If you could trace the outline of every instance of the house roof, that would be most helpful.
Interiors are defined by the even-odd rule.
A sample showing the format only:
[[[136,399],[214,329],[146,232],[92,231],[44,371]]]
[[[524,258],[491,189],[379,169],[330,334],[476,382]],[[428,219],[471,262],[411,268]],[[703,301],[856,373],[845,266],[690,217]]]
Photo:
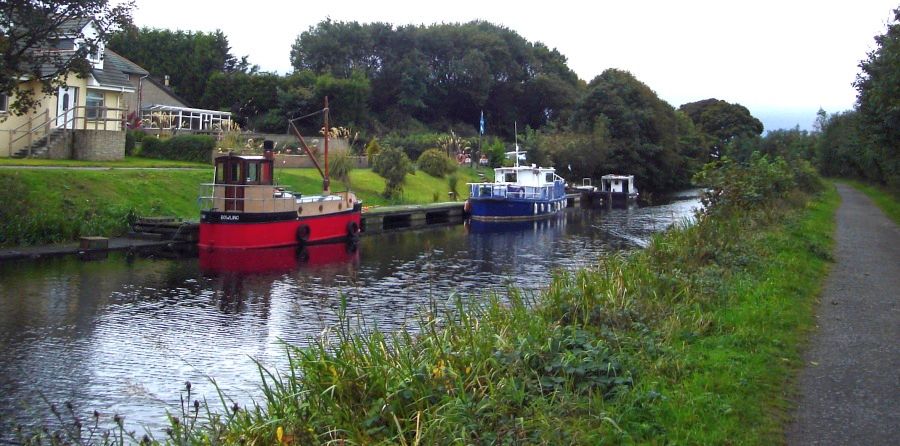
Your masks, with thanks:
[[[149,74],[149,72],[136,64],[108,48],[106,48],[104,52],[104,70],[114,69],[129,74],[135,74],[144,76]]]
[[[154,85],[162,91],[185,106],[186,107],[190,106],[189,102],[184,99],[176,93],[169,87],[162,82],[155,78],[151,76],[145,79],[149,81]],[[150,104],[153,105],[158,105],[156,104]]]
[[[75,18],[67,20],[59,25],[56,31],[58,37],[71,37],[79,35],[87,25],[93,21],[93,18],[87,17],[85,18]]]

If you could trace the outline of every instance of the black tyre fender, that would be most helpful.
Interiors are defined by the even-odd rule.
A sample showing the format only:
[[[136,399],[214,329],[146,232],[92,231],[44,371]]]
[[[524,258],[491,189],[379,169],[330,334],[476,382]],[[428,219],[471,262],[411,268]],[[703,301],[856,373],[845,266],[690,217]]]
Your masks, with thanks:
[[[310,234],[310,230],[309,226],[304,224],[299,226],[296,231],[296,239],[298,243],[305,243],[309,240]]]
[[[347,233],[350,238],[353,238],[358,237],[360,231],[359,224],[355,221],[351,221],[347,223]]]

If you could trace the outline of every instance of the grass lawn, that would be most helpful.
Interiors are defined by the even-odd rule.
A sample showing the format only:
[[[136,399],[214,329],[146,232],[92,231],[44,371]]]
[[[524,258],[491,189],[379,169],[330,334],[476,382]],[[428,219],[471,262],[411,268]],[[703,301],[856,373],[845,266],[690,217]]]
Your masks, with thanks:
[[[98,235],[115,236],[127,231],[130,222],[137,216],[174,216],[186,219],[199,219],[197,200],[201,183],[212,182],[212,169],[209,165],[130,158],[120,162],[107,163],[64,161],[65,165],[55,165],[49,160],[14,160],[22,165],[57,167],[111,167],[111,170],[49,169],[0,169],[0,200],[7,204],[0,212],[0,246],[10,246],[71,241],[83,235]],[[402,198],[391,200],[383,199],[384,180],[369,169],[357,169],[351,173],[351,184],[366,206],[397,204],[420,204],[448,200],[449,179],[432,177],[421,171],[407,177]],[[280,169],[276,171],[276,183],[307,195],[321,193],[322,182],[316,169]],[[467,192],[466,182],[477,181],[477,172],[469,168],[461,168],[456,174],[459,179],[457,190],[465,200]],[[197,167],[193,169],[116,169],[116,167]],[[340,182],[332,181],[332,191],[346,190]]]
[[[70,160],[30,159],[0,158],[0,166],[26,166],[49,167],[99,167],[122,168],[212,168],[209,164],[180,161],[162,160],[149,158],[135,157],[125,157],[125,159],[120,161],[92,161]]]

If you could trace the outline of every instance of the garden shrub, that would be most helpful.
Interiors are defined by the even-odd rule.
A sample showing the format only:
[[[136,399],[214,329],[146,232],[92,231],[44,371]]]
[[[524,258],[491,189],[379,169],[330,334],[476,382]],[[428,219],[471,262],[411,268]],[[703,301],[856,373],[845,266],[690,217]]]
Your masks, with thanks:
[[[418,168],[432,176],[437,177],[443,177],[448,174],[452,173],[457,169],[457,165],[452,159],[439,149],[434,148],[426,151],[421,155],[417,161]]]
[[[136,139],[133,131],[127,130],[125,136],[125,155],[130,156],[134,154],[136,143]]]
[[[146,157],[160,159],[187,161],[206,163],[211,162],[211,153],[215,145],[215,141],[212,137],[203,135],[181,135],[163,141],[151,136],[145,137],[142,146],[141,154]]]
[[[386,180],[385,188],[383,195],[388,198],[396,197],[402,190],[402,185],[405,179],[406,174],[413,172],[413,166],[411,162],[404,152],[400,149],[392,148],[384,148],[374,159],[372,165],[372,170]]]

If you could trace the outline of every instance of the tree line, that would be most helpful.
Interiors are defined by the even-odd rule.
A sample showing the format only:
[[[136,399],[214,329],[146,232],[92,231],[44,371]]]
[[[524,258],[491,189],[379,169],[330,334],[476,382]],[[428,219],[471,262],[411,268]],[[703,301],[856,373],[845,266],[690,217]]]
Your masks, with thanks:
[[[290,54],[294,72],[284,75],[265,73],[230,54],[224,34],[129,28],[111,38],[110,47],[155,74],[170,73],[174,90],[198,107],[232,111],[241,125],[263,132],[284,133],[287,119],[316,109],[328,95],[335,124],[359,131],[365,140],[381,136],[386,141],[410,140],[396,135],[454,133],[469,139],[468,145],[477,149],[478,122],[483,112],[490,137],[480,141],[495,163],[513,137],[514,122],[521,128],[521,143],[535,163],[554,163],[562,175],[574,180],[613,172],[634,173],[646,190],[659,190],[687,185],[693,173],[705,162],[721,155],[725,144],[738,137],[760,136],[763,125],[742,106],[711,98],[674,108],[626,70],[609,69],[587,83],[577,78],[562,54],[538,42],[530,42],[508,28],[481,21],[457,24],[395,26],[384,23],[335,22],[328,18],[298,35]],[[414,158],[425,148],[410,147],[407,153]],[[304,131],[316,131],[318,123],[305,123]]]

